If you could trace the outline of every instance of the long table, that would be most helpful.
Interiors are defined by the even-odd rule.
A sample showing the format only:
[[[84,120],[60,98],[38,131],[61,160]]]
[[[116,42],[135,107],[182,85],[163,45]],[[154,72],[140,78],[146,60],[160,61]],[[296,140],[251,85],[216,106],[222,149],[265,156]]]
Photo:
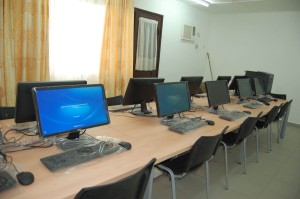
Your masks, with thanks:
[[[133,173],[138,169],[142,167],[153,158],[157,159],[156,164],[190,149],[194,142],[201,136],[210,136],[218,134],[223,130],[225,126],[229,126],[227,132],[237,129],[243,121],[243,119],[235,121],[226,121],[221,119],[216,115],[209,113],[200,107],[208,106],[206,98],[195,98],[194,102],[198,109],[194,112],[186,112],[185,115],[189,117],[200,116],[205,119],[213,120],[216,124],[212,126],[207,125],[184,135],[175,133],[169,130],[167,126],[160,124],[161,118],[155,117],[155,104],[151,104],[154,114],[150,117],[135,116],[128,113],[110,113],[111,123],[108,125],[87,129],[86,133],[93,136],[108,136],[132,143],[132,149],[127,151],[94,160],[84,164],[60,171],[55,172],[51,172],[40,162],[40,158],[62,152],[59,148],[55,146],[43,149],[39,148],[10,153],[8,155],[12,156],[14,163],[20,171],[29,171],[33,173],[35,178],[34,183],[28,186],[17,185],[16,187],[4,192],[0,192],[0,198],[14,198],[18,199],[31,198],[73,198],[78,191],[82,188],[103,184],[115,181],[125,177]],[[273,101],[269,105],[259,109],[247,109],[234,102],[233,103],[224,105],[224,109],[245,110],[251,110],[252,116],[256,116],[259,112],[263,111],[263,114],[267,114],[274,105],[279,105],[285,101],[279,99],[277,102]],[[8,130],[10,124],[14,123],[13,119],[0,121],[1,127],[4,132]],[[20,136],[19,133],[10,132],[8,136]],[[233,97],[232,101],[236,101]]]

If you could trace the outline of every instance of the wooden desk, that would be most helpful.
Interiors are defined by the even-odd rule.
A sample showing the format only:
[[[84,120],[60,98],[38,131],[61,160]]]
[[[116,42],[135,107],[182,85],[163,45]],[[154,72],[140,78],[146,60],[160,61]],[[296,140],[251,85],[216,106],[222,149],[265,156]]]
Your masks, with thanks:
[[[16,187],[5,192],[0,193],[0,198],[14,198],[18,199],[31,198],[73,198],[76,193],[82,188],[115,181],[129,175],[155,157],[158,163],[190,149],[192,145],[199,137],[213,135],[220,133],[225,126],[229,126],[228,132],[239,127],[243,120],[231,122],[220,119],[215,115],[211,114],[203,110],[197,110],[199,111],[186,113],[186,115],[192,115],[201,116],[206,119],[210,119],[215,121],[215,126],[206,126],[193,131],[189,134],[182,135],[169,131],[167,127],[160,124],[160,119],[156,117],[138,117],[124,113],[110,113],[111,124],[90,129],[87,129],[87,133],[93,136],[102,135],[113,137],[132,143],[132,149],[118,154],[94,160],[85,164],[61,171],[55,172],[51,172],[40,162],[40,158],[60,152],[58,148],[54,146],[46,149],[33,149],[8,154],[13,156],[13,161],[20,171],[29,171],[33,173],[35,177],[35,182],[28,186],[22,186],[18,184]],[[271,102],[271,105],[257,110],[250,110],[255,117],[262,109],[265,115],[271,109],[273,105],[278,105],[285,101],[280,100],[277,102]],[[8,129],[8,125],[14,122],[12,120],[2,120],[0,123],[4,132]],[[204,98],[194,100],[197,106],[206,106],[208,101]],[[242,105],[235,104],[223,105],[228,109],[243,109]],[[152,107],[156,107],[153,103]]]

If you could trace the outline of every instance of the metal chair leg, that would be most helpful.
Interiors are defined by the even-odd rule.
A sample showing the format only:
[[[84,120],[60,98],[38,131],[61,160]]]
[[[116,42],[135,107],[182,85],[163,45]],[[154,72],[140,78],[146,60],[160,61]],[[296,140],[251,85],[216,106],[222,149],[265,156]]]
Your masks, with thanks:
[[[255,127],[256,135],[256,162],[260,161],[259,160],[258,154],[259,150],[259,140],[257,139],[259,139],[258,135],[259,137],[259,132],[258,128]]]
[[[243,162],[244,170],[244,174],[246,174],[246,145],[247,141],[246,137],[243,141]]]
[[[167,167],[166,167],[162,165],[157,165],[158,168],[162,170],[167,172],[169,175],[171,179],[172,196],[172,199],[176,199],[176,189],[175,185],[176,187],[175,181],[175,179],[176,181],[175,176],[172,170]]]
[[[210,199],[210,193],[209,188],[210,190],[209,185],[209,165],[208,161],[205,161],[205,165],[206,177],[206,189],[207,199]]]
[[[225,143],[221,142],[221,143],[224,147],[224,152],[225,166],[225,189],[227,190],[229,189],[228,182],[228,166],[227,151],[227,145]]]
[[[268,150],[272,151],[272,124],[269,124],[270,128],[270,143],[269,141],[270,145],[270,149]]]
[[[269,150],[270,146],[269,148],[270,144],[269,142],[270,142],[269,136],[270,138],[269,124],[267,127],[267,153],[269,153]]]

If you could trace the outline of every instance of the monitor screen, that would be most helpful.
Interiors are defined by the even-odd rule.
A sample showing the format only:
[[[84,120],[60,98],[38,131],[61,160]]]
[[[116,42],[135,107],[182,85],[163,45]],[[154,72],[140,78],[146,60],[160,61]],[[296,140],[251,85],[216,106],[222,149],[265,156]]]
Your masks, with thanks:
[[[264,94],[265,94],[264,86],[264,82],[262,78],[253,78],[253,85],[256,97],[257,96]]]
[[[45,87],[39,87],[32,90],[39,131],[42,137],[46,137],[64,133],[76,133],[83,129],[89,128],[106,124],[110,122],[107,106],[104,88],[102,84],[91,84],[89,85],[61,86]]]
[[[227,81],[227,85],[228,85],[231,79],[231,76],[219,76],[218,75],[217,80],[226,80]]]
[[[189,90],[190,96],[193,96],[197,94],[200,88],[201,82],[202,84],[203,77],[201,76],[183,76],[185,77],[181,77],[180,81],[187,81],[188,83]]]
[[[250,98],[253,96],[252,92],[251,83],[249,78],[245,78],[247,79],[239,79],[235,80],[237,81],[238,94],[241,101],[242,100]]]
[[[159,117],[167,116],[171,116],[177,113],[188,111],[191,109],[190,100],[189,88],[187,82],[175,82],[169,83],[159,83],[155,84],[155,92],[157,111]]]
[[[140,104],[141,106],[141,110],[140,114],[148,114],[152,112],[148,111],[146,103],[150,102],[154,100],[154,83],[159,83],[164,82],[164,78],[131,78],[129,81],[124,97],[122,103],[124,105],[131,105]]]
[[[37,87],[65,85],[70,85],[87,84],[87,81],[83,80],[74,80],[72,81],[56,81],[36,82],[18,82],[17,87],[16,104],[15,119],[15,123],[22,123],[27,122],[36,121],[32,96],[32,91],[31,91],[33,87]]]
[[[229,90],[236,90],[237,89],[236,80],[236,79],[240,79],[249,78],[246,76],[234,76],[229,86]]]
[[[219,105],[221,105],[226,104],[231,102],[229,92],[226,81],[224,80],[218,80],[216,81],[206,81],[205,85],[206,87],[207,95],[209,106],[214,108],[217,109]]]

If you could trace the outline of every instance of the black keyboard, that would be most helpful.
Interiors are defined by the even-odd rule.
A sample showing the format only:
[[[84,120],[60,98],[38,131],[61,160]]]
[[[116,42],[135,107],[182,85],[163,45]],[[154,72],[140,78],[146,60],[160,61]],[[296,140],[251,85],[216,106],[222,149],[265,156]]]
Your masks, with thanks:
[[[15,186],[16,185],[16,181],[8,172],[3,170],[4,171],[0,171],[0,192],[3,191],[4,191]]]
[[[119,145],[115,143],[111,142],[106,142],[102,141],[94,145],[88,146],[86,146],[66,151],[65,151],[61,153],[46,157],[40,159],[43,164],[51,171],[54,171],[83,163],[100,157],[112,154],[120,150],[121,149]]]
[[[258,102],[252,101],[254,102],[250,102],[243,104],[244,107],[254,109],[260,108],[264,107],[264,105]]]
[[[219,118],[230,121],[238,120],[238,119],[248,116],[249,114],[244,112],[238,111],[229,111],[227,112],[219,115]]]
[[[203,121],[199,120],[189,120],[187,121],[186,121],[179,123],[173,125],[169,127],[169,129],[175,132],[183,134],[189,132],[193,130],[201,127],[207,125],[207,123]]]
[[[271,101],[272,101],[272,99],[268,97],[264,96],[266,97],[261,97],[257,99],[257,100],[261,102],[268,103]]]

